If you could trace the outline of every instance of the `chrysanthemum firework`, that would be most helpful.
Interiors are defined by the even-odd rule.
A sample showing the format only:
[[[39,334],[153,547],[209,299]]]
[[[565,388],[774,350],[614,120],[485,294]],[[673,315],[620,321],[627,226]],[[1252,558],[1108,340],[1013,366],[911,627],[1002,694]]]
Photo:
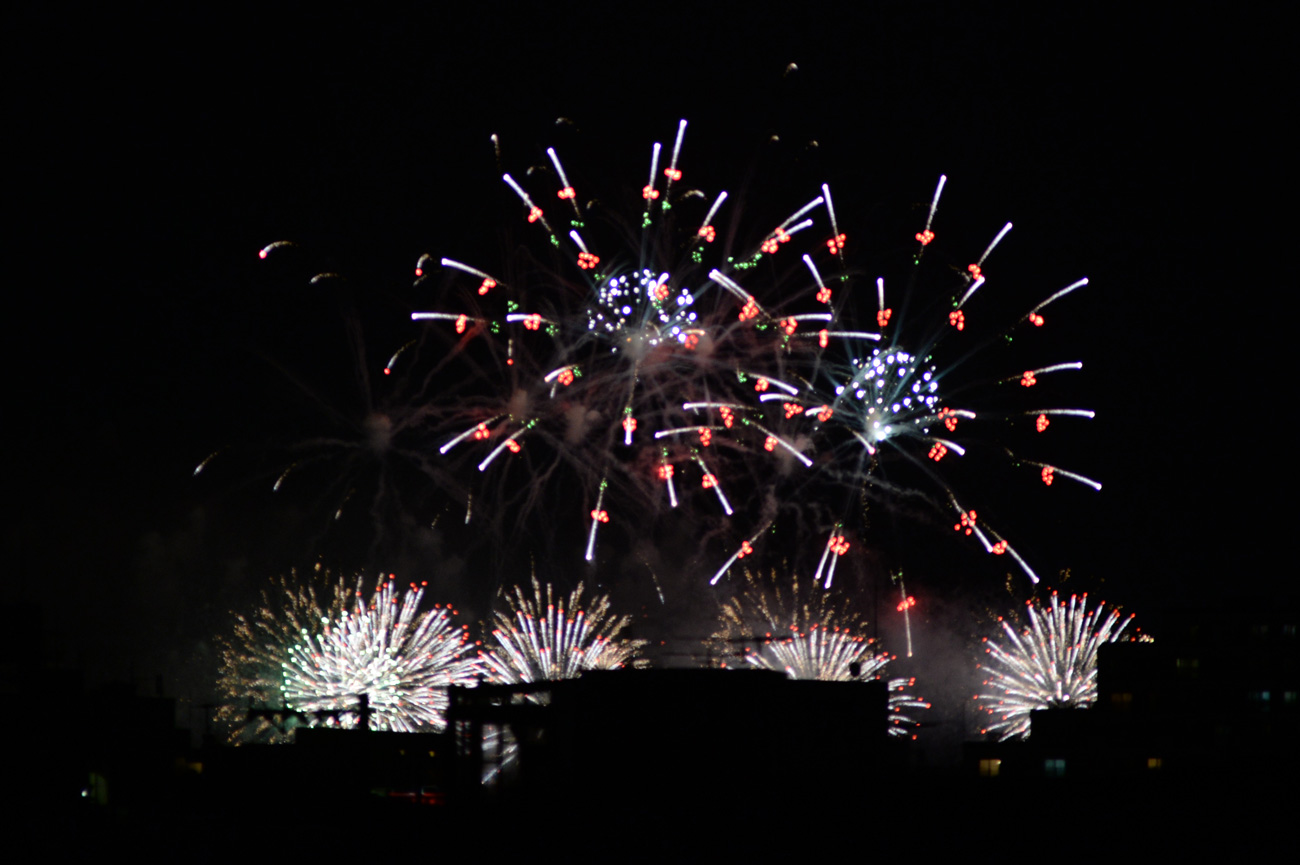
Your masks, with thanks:
[[[307,635],[318,633],[325,623],[341,613],[352,594],[341,578],[332,583],[326,575],[318,573],[315,579],[301,577],[297,573],[276,580],[273,587],[262,591],[262,602],[250,615],[234,614],[234,626],[230,634],[218,637],[216,642],[220,657],[217,686],[221,701],[216,712],[216,720],[230,743],[276,742],[285,740],[285,733],[265,714],[250,715],[250,710],[265,710],[283,707],[283,668],[290,658],[290,649]]]
[[[745,585],[740,595],[722,606],[720,630],[711,638],[713,650],[733,655],[737,644],[757,643],[743,646],[745,664],[782,673],[793,679],[843,682],[885,680],[885,668],[895,658],[879,648],[874,638],[865,637],[866,623],[851,608],[849,602],[815,586],[804,592],[796,575],[784,586],[775,573],[765,580],[747,571]],[[908,714],[909,710],[929,708],[929,704],[909,693],[915,679],[888,679],[890,735],[911,735],[919,723]]]
[[[620,638],[620,634],[631,621],[629,616],[615,617],[609,613],[610,603],[607,596],[596,596],[583,604],[581,583],[566,598],[557,595],[549,583],[543,588],[534,578],[531,597],[518,585],[509,594],[503,591],[502,598],[508,609],[493,611],[496,625],[491,634],[497,647],[481,652],[482,667],[491,681],[508,684],[574,678],[584,670],[614,669],[626,666],[643,667],[647,662],[637,657],[647,641]]]
[[[412,583],[399,599],[393,578],[381,583],[369,598],[358,588],[353,607],[325,625],[317,634],[307,634],[289,650],[290,657],[284,668],[283,698],[288,705],[299,712],[345,726],[356,725],[368,711],[370,729],[409,732],[423,730],[438,731],[444,728],[448,686],[471,684],[479,674],[478,661],[470,652],[466,626],[456,627],[452,607],[435,606],[432,610],[419,612],[425,586]]]
[[[1008,622],[999,617],[1006,639],[1003,643],[985,640],[988,662],[980,667],[989,677],[982,683],[990,691],[976,695],[977,705],[991,716],[991,722],[982,732],[995,735],[1002,740],[1029,736],[1031,711],[1050,708],[1083,708],[1097,700],[1097,650],[1102,643],[1119,641],[1133,616],[1122,619],[1117,609],[1106,610],[1103,602],[1088,610],[1087,595],[1071,596],[1066,604],[1061,602],[1056,592],[1052,592],[1048,606],[1034,601],[1026,602],[1027,625],[1019,632]]]

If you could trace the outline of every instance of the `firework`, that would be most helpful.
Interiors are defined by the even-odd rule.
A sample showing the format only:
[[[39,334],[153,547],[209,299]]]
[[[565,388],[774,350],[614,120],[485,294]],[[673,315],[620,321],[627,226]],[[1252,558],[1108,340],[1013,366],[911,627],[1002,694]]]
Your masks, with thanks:
[[[982,732],[994,734],[1001,740],[1027,737],[1030,732],[1030,713],[1035,710],[1057,707],[1076,708],[1086,707],[1097,700],[1097,650],[1102,643],[1118,641],[1133,616],[1123,619],[1115,608],[1106,613],[1104,601],[1089,611],[1086,596],[1071,596],[1068,603],[1061,603],[1056,592],[1052,592],[1049,604],[1045,607],[1033,601],[1026,602],[1027,626],[1019,634],[1008,621],[1000,619],[1006,639],[1004,643],[986,641],[989,663],[980,667],[990,677],[982,683],[992,691],[975,696],[979,706],[991,716],[992,722]]]
[[[645,640],[620,639],[619,635],[631,620],[628,616],[616,617],[609,614],[609,597],[599,595],[583,605],[581,583],[567,598],[557,597],[551,584],[542,587],[535,578],[532,583],[533,593],[530,598],[519,585],[515,587],[512,594],[502,592],[509,611],[494,611],[496,626],[492,632],[498,648],[480,653],[482,664],[491,681],[508,684],[574,678],[584,670],[621,668],[630,665],[638,668],[647,664],[636,656],[646,644]]]
[[[450,407],[438,451],[450,460],[463,453],[478,472],[501,478],[488,498],[494,507],[522,498],[526,508],[538,505],[539,488],[560,463],[574,471],[586,497],[567,515],[584,529],[586,560],[595,558],[598,534],[612,524],[628,526],[648,510],[696,502],[709,513],[732,516],[739,496],[728,489],[734,472],[744,473],[744,499],[753,501],[759,464],[810,467],[809,444],[785,436],[790,417],[779,404],[752,399],[758,393],[796,393],[798,387],[783,381],[783,371],[796,354],[818,345],[796,330],[830,317],[825,313],[779,315],[774,266],[754,269],[813,223],[810,212],[831,210],[828,188],[745,248],[732,247],[725,227],[727,194],[709,195],[684,184],[682,154],[687,122],[680,122],[670,154],[657,142],[651,150],[649,179],[640,190],[634,227],[623,225],[598,203],[585,204],[554,147],[547,151],[549,164],[521,182],[508,173],[501,177],[519,203],[529,231],[546,244],[530,270],[515,277],[451,258],[422,257],[416,271],[421,280],[436,263],[463,292],[443,310],[413,313],[413,318],[456,338],[455,351],[475,363],[469,392],[451,400],[445,391],[436,397]],[[734,562],[756,538],[755,524],[727,531],[740,542]],[[496,383],[482,393],[485,377]]]
[[[299,712],[351,727],[359,723],[364,699],[371,729],[400,731],[439,730],[445,728],[446,687],[473,683],[479,672],[477,659],[468,654],[469,640],[464,626],[456,627],[452,608],[439,606],[424,612],[418,611],[425,588],[412,583],[399,599],[393,579],[381,582],[369,600],[358,588],[353,608],[325,624],[317,634],[305,634],[289,651],[289,660],[285,663],[283,691],[286,704]]]
[[[884,680],[886,668],[894,657],[880,650],[874,638],[865,637],[866,622],[851,610],[849,602],[812,586],[808,592],[801,589],[797,575],[784,588],[775,574],[765,581],[746,571],[746,585],[740,596],[724,604],[721,614],[722,627],[712,638],[713,647],[731,655],[735,642],[756,642],[760,648],[744,647],[744,660],[750,666],[785,673],[789,678],[839,682]],[[908,691],[916,680],[895,678],[887,680],[890,735],[909,736],[919,724],[908,711],[931,706]]]
[[[285,733],[264,714],[250,715],[249,710],[283,707],[283,667],[290,659],[290,649],[307,634],[318,634],[324,623],[342,612],[351,594],[342,578],[332,585],[319,574],[316,580],[303,580],[295,572],[287,578],[278,578],[273,589],[262,591],[262,602],[250,616],[235,614],[232,632],[216,639],[220,658],[217,686],[221,701],[216,713],[217,720],[231,744],[284,741]]]
[[[299,319],[297,331],[312,337],[307,347],[292,341],[278,341],[275,351],[257,352],[277,401],[274,410],[257,413],[260,444],[245,442],[223,446],[199,462],[193,473],[216,485],[231,476],[254,479],[259,492],[271,492],[305,528],[281,540],[295,554],[353,563],[406,560],[428,539],[420,530],[437,517],[429,492],[447,481],[443,465],[429,456],[425,405],[411,397],[412,382],[377,376],[362,324],[350,302],[336,311],[313,292],[311,318]],[[294,245],[282,242],[262,249],[262,258],[282,255]],[[341,330],[347,339],[335,342],[333,336]]]
[[[756,233],[747,229],[726,193],[708,194],[684,181],[686,122],[682,120],[670,150],[655,142],[628,216],[619,217],[618,194],[592,199],[551,147],[543,165],[500,177],[536,247],[493,265],[425,254],[416,263],[417,288],[441,272],[446,291],[411,317],[452,348],[421,368],[422,350],[396,352],[384,372],[407,371],[415,384],[409,413],[373,415],[356,453],[393,453],[399,432],[416,428],[437,446],[418,449],[420,471],[464,498],[466,522],[483,513],[500,526],[506,515],[546,514],[549,535],[580,533],[585,559],[594,561],[601,532],[645,533],[664,507],[733,519],[706,525],[730,553],[711,581],[750,554],[787,505],[809,513],[801,534],[817,536],[821,555],[815,579],[830,588],[838,560],[851,548],[852,513],[863,488],[890,497],[919,496],[955,518],[955,528],[992,553],[1011,556],[1036,583],[1039,578],[1017,548],[989,523],[981,491],[957,491],[944,470],[977,442],[990,443],[1047,485],[1067,479],[1100,489],[1100,483],[1051,462],[1011,453],[997,437],[968,435],[993,419],[1031,425],[1041,434],[1054,424],[1095,415],[1091,410],[1026,403],[1036,385],[1082,367],[1081,361],[1018,364],[990,383],[968,380],[968,360],[1020,327],[1038,330],[1087,279],[1076,280],[1034,305],[1009,328],[981,339],[979,302],[987,295],[991,257],[1012,229],[1007,222],[970,264],[920,278],[937,253],[935,220],[946,178],[941,177],[918,232],[908,289],[896,298],[880,277],[870,291],[854,284],[844,259],[847,241],[826,183]],[[991,410],[1010,390],[1020,408]],[[560,479],[578,489],[553,490]]]
[[[1078,361],[1013,367],[1013,373],[985,383],[964,380],[967,361],[993,344],[1010,342],[1011,332],[1019,327],[1039,328],[1045,325],[1044,309],[1088,284],[1081,278],[1050,295],[1003,330],[980,340],[968,329],[976,315],[970,310],[972,298],[987,283],[987,259],[1012,228],[1007,222],[974,262],[963,269],[947,268],[949,286],[938,288],[939,302],[923,297],[916,274],[935,237],[932,225],[946,178],[941,177],[917,240],[911,284],[893,308],[882,277],[875,284],[875,329],[856,333],[838,326],[829,335],[838,345],[838,353],[820,355],[802,383],[807,387],[791,400],[817,433],[821,448],[834,454],[827,462],[856,488],[864,485],[891,494],[923,495],[941,510],[954,514],[956,530],[979,541],[988,553],[1011,555],[1034,583],[1039,578],[1017,550],[976,511],[975,496],[959,498],[942,468],[965,456],[972,443],[988,440],[966,435],[982,421],[996,419],[1030,427],[1043,434],[1058,419],[1092,418],[1095,412],[1081,408],[1043,407],[1028,399],[1041,378],[1082,368]],[[1036,478],[1049,486],[1057,479],[1068,479],[1099,490],[1101,483],[1056,465],[1015,455],[998,441],[996,450],[1011,457],[1012,467],[1028,467]],[[1005,402],[1008,390],[1025,407],[1013,410],[986,411],[978,406],[983,402]],[[845,544],[841,524],[831,527],[823,560]],[[886,460],[907,466],[903,482],[889,478]],[[835,561],[831,557],[825,580],[829,587]]]

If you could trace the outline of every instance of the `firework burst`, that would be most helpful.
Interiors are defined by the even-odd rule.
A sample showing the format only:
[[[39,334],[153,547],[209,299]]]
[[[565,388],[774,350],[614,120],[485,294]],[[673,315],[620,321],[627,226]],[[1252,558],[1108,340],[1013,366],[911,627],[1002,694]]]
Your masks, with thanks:
[[[837,561],[851,548],[855,508],[863,489],[891,498],[919,496],[954,519],[955,529],[996,555],[1010,555],[1036,583],[1038,577],[1020,552],[988,521],[988,497],[950,484],[948,469],[973,448],[991,446],[1048,485],[1068,479],[1099,489],[1100,483],[1052,462],[1013,454],[997,436],[969,436],[996,421],[1019,423],[1049,437],[1048,426],[1094,416],[1087,408],[1048,407],[1029,398],[1082,363],[1077,361],[1016,364],[989,384],[967,362],[1020,326],[1037,332],[1086,278],[1051,293],[1000,332],[981,326],[992,257],[1012,229],[1009,222],[964,266],[936,268],[936,214],[946,178],[941,178],[918,229],[906,291],[857,285],[846,265],[846,244],[827,183],[757,231],[749,232],[726,193],[708,194],[684,180],[686,121],[681,121],[670,149],[654,143],[648,167],[621,208],[618,195],[594,199],[551,147],[542,165],[500,178],[535,246],[494,265],[426,254],[418,259],[416,288],[424,291],[438,272],[445,290],[425,310],[411,313],[429,338],[451,346],[430,363],[423,348],[396,352],[384,372],[403,372],[413,380],[411,425],[376,416],[363,441],[390,449],[399,430],[418,427],[434,445],[419,463],[422,472],[464,498],[466,521],[485,512],[500,530],[514,513],[516,533],[530,515],[546,514],[548,536],[579,534],[586,560],[593,561],[603,531],[641,535],[664,510],[683,506],[729,554],[711,582],[752,552],[784,508],[801,510],[800,536],[814,536],[822,555],[815,579],[831,586]]]
[[[481,652],[482,667],[493,682],[509,684],[574,678],[584,670],[645,666],[647,662],[636,657],[646,644],[644,640],[620,639],[619,635],[631,620],[629,616],[617,617],[610,615],[608,596],[596,596],[584,605],[581,584],[565,598],[557,597],[551,584],[542,587],[534,578],[532,597],[525,594],[523,587],[516,586],[511,593],[502,593],[509,612],[494,611],[496,626],[491,633],[497,644],[497,649]]]
[[[1030,733],[1030,713],[1038,709],[1087,707],[1097,700],[1097,651],[1100,644],[1119,641],[1132,617],[1122,618],[1116,608],[1106,612],[1104,602],[1088,610],[1087,597],[1071,595],[1067,603],[1061,603],[1056,592],[1052,592],[1047,607],[1033,601],[1026,601],[1027,626],[1018,634],[1009,622],[999,618],[1007,641],[1001,643],[985,640],[989,662],[979,667],[990,677],[982,683],[992,690],[974,697],[981,709],[989,714],[993,722],[981,731],[998,736],[1000,740],[1027,737]]]
[[[470,685],[479,674],[478,660],[468,654],[469,641],[465,626],[456,627],[452,608],[439,606],[424,612],[418,611],[425,588],[412,583],[399,599],[393,579],[382,581],[368,601],[361,589],[356,590],[354,607],[313,634],[305,634],[289,651],[290,657],[284,668],[283,694],[286,704],[302,713],[325,717],[344,726],[357,725],[364,704],[371,729],[400,731],[439,730],[445,728],[446,688],[452,685]]]
[[[1088,284],[1082,278],[1051,294],[1003,330],[982,338],[974,336],[972,300],[987,282],[987,260],[1013,227],[1007,222],[973,263],[964,268],[943,268],[949,287],[922,292],[918,284],[922,262],[936,236],[932,226],[946,178],[940,177],[922,230],[917,233],[913,272],[906,291],[891,304],[883,278],[876,279],[873,331],[852,333],[840,328],[837,353],[818,355],[795,402],[817,433],[820,449],[833,455],[826,464],[855,488],[865,485],[891,496],[920,495],[953,516],[955,530],[978,541],[988,553],[1011,556],[1034,583],[1039,578],[1018,551],[976,511],[975,496],[959,498],[944,469],[976,446],[987,448],[989,438],[967,435],[984,421],[995,420],[1034,428],[1040,435],[1060,419],[1092,418],[1095,412],[1081,408],[1043,407],[1030,397],[1042,378],[1083,368],[1077,361],[1013,367],[1013,372],[989,382],[969,381],[967,362],[992,345],[1010,343],[1013,330],[1024,327],[1034,330],[1045,325],[1044,309]],[[1101,483],[1056,465],[1014,454],[999,440],[992,449],[1010,458],[1013,467],[1028,467],[1044,485],[1065,478],[1099,490]],[[845,546],[841,522],[829,530],[819,578],[830,554]],[[1008,393],[1024,407],[1009,410],[982,408],[996,400],[1006,405]],[[833,572],[833,557],[825,578],[828,586]],[[904,469],[891,478],[890,465]]]
[[[759,643],[759,649],[744,645],[744,660],[749,666],[785,673],[789,678],[838,682],[886,680],[888,691],[890,735],[900,736],[912,735],[919,722],[909,715],[910,710],[928,709],[931,705],[908,692],[916,679],[894,678],[885,680],[885,670],[894,657],[881,650],[874,638],[865,637],[866,622],[851,610],[849,602],[812,586],[808,592],[801,589],[797,575],[784,588],[773,573],[766,581],[747,571],[745,587],[740,595],[722,606],[721,627],[711,640],[714,650],[732,655],[736,643]]]
[[[416,270],[422,282],[427,269],[439,264],[461,296],[447,299],[450,309],[413,313],[413,318],[455,337],[455,352],[474,363],[473,387],[488,379],[500,384],[453,400],[437,395],[450,409],[438,451],[451,460],[465,452],[476,471],[501,477],[489,498],[497,505],[523,498],[523,512],[536,507],[542,486],[561,463],[576,473],[586,500],[569,515],[585,529],[585,558],[594,559],[598,533],[612,524],[643,526],[642,513],[692,502],[700,511],[731,517],[741,494],[729,487],[739,473],[745,501],[758,501],[759,475],[809,468],[808,443],[785,436],[791,418],[783,405],[754,398],[760,394],[798,392],[783,376],[798,354],[821,346],[798,330],[831,318],[824,312],[782,314],[761,295],[776,295],[773,258],[788,242],[814,224],[811,213],[825,211],[835,226],[827,187],[746,248],[730,243],[725,192],[714,196],[685,185],[681,165],[686,122],[680,122],[671,152],[655,143],[634,226],[621,222],[596,201],[585,205],[554,147],[547,151],[549,163],[521,181],[502,175],[529,226],[547,250],[514,277],[449,258],[422,257]],[[761,530],[763,515],[724,533],[743,540],[731,560],[744,556]]]
[[[251,615],[235,614],[232,632],[216,640],[220,658],[217,682],[221,702],[216,711],[217,721],[232,744],[285,741],[285,733],[264,714],[251,715],[249,709],[269,709],[283,706],[283,669],[291,657],[290,649],[306,635],[318,633],[325,622],[342,613],[352,593],[341,578],[332,585],[325,579],[303,580],[295,573],[276,581],[274,588],[262,591],[262,602]]]

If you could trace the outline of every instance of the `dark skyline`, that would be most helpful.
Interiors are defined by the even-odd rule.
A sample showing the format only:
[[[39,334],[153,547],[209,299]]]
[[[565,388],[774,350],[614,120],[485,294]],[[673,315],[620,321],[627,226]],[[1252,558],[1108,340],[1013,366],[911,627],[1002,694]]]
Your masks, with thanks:
[[[1106,486],[1090,500],[1070,492],[1056,524],[1030,512],[1053,567],[1070,567],[1140,615],[1157,605],[1207,612],[1293,590],[1271,563],[1283,543],[1275,462],[1282,446],[1270,432],[1286,309],[1274,301],[1287,278],[1277,251],[1285,196],[1277,118],[1282,79],[1266,21],[1087,11],[1022,13],[955,4],[887,5],[832,16],[660,8],[618,17],[532,4],[511,10],[381,21],[357,12],[241,16],[193,11],[102,13],[56,21],[47,10],[21,15],[12,30],[27,77],[15,91],[17,228],[11,235],[11,292],[9,488],[22,511],[5,530],[16,605],[38,605],[57,663],[84,665],[105,677],[177,673],[198,656],[227,610],[274,570],[311,564],[309,540],[287,552],[286,533],[302,531],[264,484],[265,465],[215,485],[193,479],[193,466],[217,448],[292,442],[322,416],[292,377],[347,411],[360,409],[349,323],[357,323],[371,377],[411,333],[411,268],[419,254],[452,254],[508,221],[487,137],[498,133],[510,166],[539,161],[561,115],[610,148],[609,178],[640,171],[649,142],[667,139],[683,116],[710,189],[775,133],[800,172],[832,182],[843,224],[908,224],[899,204],[927,198],[939,172],[951,179],[943,214],[974,235],[1009,218],[1017,230],[1001,259],[1021,274],[1092,280],[1065,336],[1087,365],[1079,389],[1098,417],[1079,440],[1079,461]],[[276,239],[300,244],[296,259],[269,271],[255,252]],[[308,285],[317,271],[343,273],[347,287]]]

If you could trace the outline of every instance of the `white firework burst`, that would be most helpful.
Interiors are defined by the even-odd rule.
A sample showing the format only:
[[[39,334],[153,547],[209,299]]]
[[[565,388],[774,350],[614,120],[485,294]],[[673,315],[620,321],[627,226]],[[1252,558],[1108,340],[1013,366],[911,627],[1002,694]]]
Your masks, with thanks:
[[[491,631],[498,648],[480,654],[483,669],[492,681],[506,684],[574,678],[585,670],[647,665],[636,655],[647,644],[644,640],[620,639],[619,635],[631,620],[629,616],[615,617],[609,613],[610,602],[607,596],[595,596],[585,607],[582,601],[583,588],[581,584],[565,598],[557,595],[549,583],[543,588],[534,578],[532,598],[519,586],[504,595],[509,611],[495,610],[496,627]]]
[[[1028,624],[1019,634],[1008,621],[1000,619],[1007,642],[999,643],[985,639],[989,663],[979,667],[989,675],[982,685],[992,690],[974,697],[981,709],[990,715],[993,721],[982,732],[995,735],[1001,740],[1029,736],[1031,711],[1056,707],[1083,708],[1097,700],[1097,654],[1100,644],[1119,640],[1133,616],[1123,619],[1116,608],[1106,612],[1104,601],[1089,611],[1086,596],[1073,595],[1063,604],[1053,591],[1047,607],[1033,601],[1026,602]]]
[[[743,658],[750,666],[784,673],[791,679],[844,682],[886,680],[889,697],[889,732],[897,737],[911,735],[919,723],[907,714],[908,710],[927,708],[931,705],[909,692],[916,679],[896,678],[885,680],[885,670],[894,657],[881,650],[875,639],[864,636],[866,623],[850,609],[848,602],[822,591],[802,592],[796,575],[785,589],[775,573],[766,581],[746,571],[746,587],[741,596],[723,606],[721,630],[713,636],[713,643],[725,649],[736,641],[757,639],[756,626],[765,629],[758,650],[746,645]]]
[[[467,653],[470,642],[465,627],[453,623],[454,611],[450,606],[419,612],[425,586],[412,583],[399,600],[392,578],[380,584],[368,603],[359,589],[352,610],[325,624],[318,634],[303,633],[301,640],[289,650],[289,659],[284,665],[283,695],[287,705],[300,712],[319,715],[344,726],[355,726],[360,720],[364,695],[371,729],[411,732],[444,729],[448,685],[471,685],[479,673],[478,660]]]

